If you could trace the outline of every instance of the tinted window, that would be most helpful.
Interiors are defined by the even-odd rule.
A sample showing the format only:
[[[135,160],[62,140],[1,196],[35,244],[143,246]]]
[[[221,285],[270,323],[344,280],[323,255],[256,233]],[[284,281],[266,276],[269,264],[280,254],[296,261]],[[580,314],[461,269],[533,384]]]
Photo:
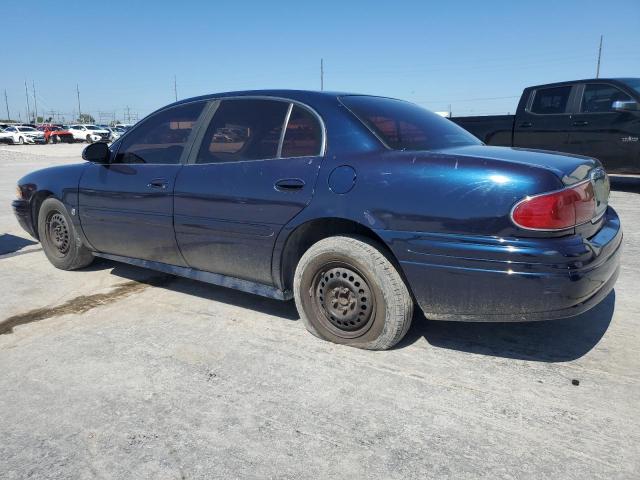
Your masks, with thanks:
[[[162,111],[143,121],[123,139],[115,159],[113,163],[134,163],[173,164],[178,163],[188,138],[206,102],[198,102],[178,106]]]
[[[318,121],[310,112],[303,108],[294,105],[286,129],[281,152],[281,157],[315,156],[320,154],[321,148],[322,134],[321,127]]]
[[[540,89],[536,91],[530,111],[539,114],[554,114],[565,113],[572,86],[564,86],[545,89]]]
[[[614,101],[627,101],[631,100],[631,97],[614,86],[603,84],[588,84],[585,87],[581,104],[581,112],[587,112],[591,113],[596,112],[613,112],[612,105]]]
[[[411,103],[393,99],[367,96],[346,96],[341,98],[342,102],[371,130],[390,148],[401,150],[424,150],[448,148],[448,147],[481,144],[479,140],[466,131],[449,120]]]
[[[281,134],[289,104],[285,102],[266,100],[239,99],[235,100],[223,100],[216,112],[205,134],[196,162],[205,163],[224,162],[276,158]]]

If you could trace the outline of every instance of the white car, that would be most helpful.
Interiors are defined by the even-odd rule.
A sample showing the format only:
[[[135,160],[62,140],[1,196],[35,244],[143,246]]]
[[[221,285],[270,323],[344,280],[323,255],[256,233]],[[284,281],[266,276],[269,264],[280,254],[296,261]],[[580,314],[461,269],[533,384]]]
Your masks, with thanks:
[[[24,144],[45,143],[44,133],[32,127],[26,126],[11,126],[4,129],[0,134],[0,142],[6,142],[12,144]]]
[[[111,134],[108,130],[101,129],[94,125],[87,125],[77,124],[75,125],[69,125],[68,131],[72,133],[74,140],[79,141],[85,141],[89,143],[98,142],[98,141],[107,142],[110,140]]]

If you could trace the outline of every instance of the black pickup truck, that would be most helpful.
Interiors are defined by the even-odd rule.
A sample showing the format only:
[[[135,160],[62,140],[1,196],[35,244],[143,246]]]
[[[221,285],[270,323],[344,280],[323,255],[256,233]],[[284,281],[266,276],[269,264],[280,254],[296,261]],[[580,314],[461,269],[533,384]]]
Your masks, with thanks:
[[[456,117],[451,119],[487,144],[492,145],[551,150],[594,157],[600,160],[609,173],[640,174],[640,78],[619,78],[615,79],[593,79],[572,81],[528,87],[524,90],[515,115]]]

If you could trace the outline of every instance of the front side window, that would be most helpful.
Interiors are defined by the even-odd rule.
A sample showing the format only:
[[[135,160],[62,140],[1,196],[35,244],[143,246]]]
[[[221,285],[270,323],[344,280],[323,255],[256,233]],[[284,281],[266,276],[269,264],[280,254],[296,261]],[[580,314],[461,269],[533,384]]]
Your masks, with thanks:
[[[568,102],[572,86],[564,86],[536,90],[530,111],[537,114],[561,114],[566,112]]]
[[[256,99],[235,99],[231,100],[223,100],[216,111],[212,120],[205,133],[202,144],[195,163],[213,163],[276,158],[278,153],[278,147],[282,130],[289,104],[285,102],[279,101]]]
[[[204,108],[206,102],[195,102],[174,107],[164,110],[150,117],[143,121],[123,139],[113,163],[121,163],[178,164],[190,134]]]
[[[388,98],[353,95],[341,97],[341,102],[389,148],[396,150],[431,150],[470,145],[480,145],[480,141],[468,132],[451,121],[409,102]]]
[[[612,105],[614,101],[628,101],[632,100],[630,96],[614,86],[605,84],[587,84],[584,91],[580,111],[584,113],[591,113],[614,112]]]
[[[307,110],[296,105],[294,105],[286,128],[282,146],[281,157],[286,157],[316,156],[321,154],[322,131],[321,127],[317,119]]]

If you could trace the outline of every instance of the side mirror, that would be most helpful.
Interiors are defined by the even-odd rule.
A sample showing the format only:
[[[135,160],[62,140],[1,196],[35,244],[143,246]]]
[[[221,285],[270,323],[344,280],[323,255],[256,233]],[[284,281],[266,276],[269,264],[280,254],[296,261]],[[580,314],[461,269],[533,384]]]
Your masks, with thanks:
[[[109,149],[106,143],[102,142],[99,142],[88,145],[83,151],[82,156],[84,160],[95,163],[104,164],[108,164],[110,159],[110,154]]]
[[[612,110],[621,112],[634,111],[640,111],[640,106],[637,101],[630,100],[628,101],[614,101],[612,104]]]

